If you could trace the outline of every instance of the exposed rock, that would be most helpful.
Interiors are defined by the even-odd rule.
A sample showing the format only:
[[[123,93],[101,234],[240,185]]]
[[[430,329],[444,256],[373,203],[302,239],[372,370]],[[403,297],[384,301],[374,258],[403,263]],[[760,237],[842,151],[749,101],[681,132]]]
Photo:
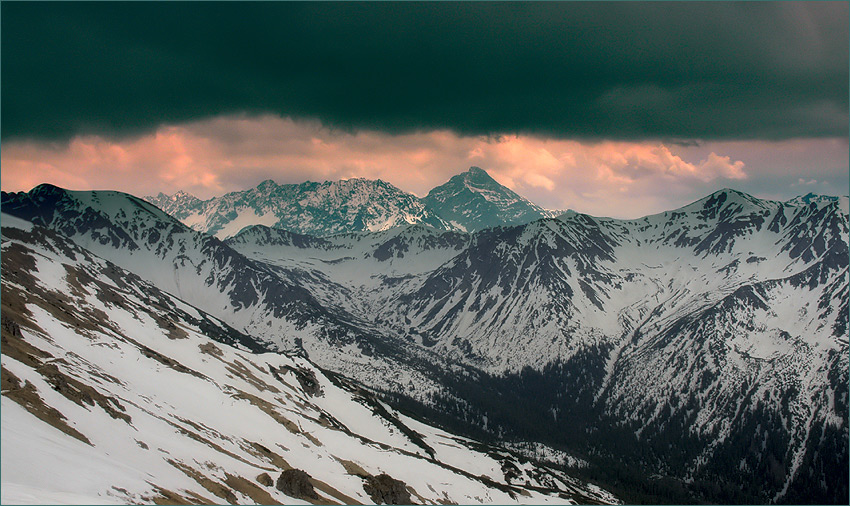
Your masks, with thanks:
[[[303,470],[295,469],[289,469],[282,472],[276,483],[276,488],[285,494],[298,499],[319,499],[310,480],[310,475]]]
[[[270,373],[280,382],[286,383],[280,375],[289,372],[293,373],[305,393],[311,396],[316,396],[320,397],[324,395],[323,391],[314,371],[310,369],[302,367],[296,367],[284,366],[278,369],[270,366]]]
[[[364,490],[376,504],[391,504],[395,505],[404,504],[411,504],[411,497],[405,483],[401,480],[397,480],[382,472],[382,474],[375,476],[369,476],[365,478]]]
[[[270,486],[274,485],[274,483],[272,479],[268,473],[262,473],[256,477],[256,481],[262,485],[269,487]]]
[[[305,368],[290,369],[295,375],[304,392],[312,396],[323,396],[324,394],[313,370]]]
[[[19,325],[15,321],[3,314],[0,320],[0,328],[8,332],[11,336],[16,337],[22,337],[21,331]]]

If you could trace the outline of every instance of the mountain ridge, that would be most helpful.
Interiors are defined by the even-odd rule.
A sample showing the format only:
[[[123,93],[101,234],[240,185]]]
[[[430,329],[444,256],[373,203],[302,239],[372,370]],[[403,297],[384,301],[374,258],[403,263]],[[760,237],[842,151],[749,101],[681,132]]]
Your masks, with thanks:
[[[473,165],[468,170],[451,177],[448,181],[431,189],[425,197],[419,198],[379,179],[353,178],[319,183],[308,181],[296,184],[279,185],[271,179],[264,180],[253,188],[203,200],[181,190],[172,195],[161,193],[143,198],[192,228],[225,239],[252,225],[262,225],[307,235],[324,236],[342,233],[378,231],[406,224],[420,223],[442,230],[475,231],[496,226],[520,225],[539,219],[574,214],[573,210],[547,210],[533,203],[496,181],[483,169]],[[792,205],[808,205],[813,202],[820,207],[837,200],[844,210],[848,207],[848,197],[834,197],[810,193],[786,201]],[[736,193],[752,197],[730,188],[723,188],[713,194]],[[374,199],[378,205],[370,208],[365,204]],[[343,213],[335,212],[334,208],[344,209]],[[349,188],[359,188],[346,194]],[[696,204],[699,200],[680,208]]]
[[[675,210],[632,220],[593,217],[577,213],[469,233],[447,232],[415,224],[371,233],[339,234],[318,239],[255,226],[222,243],[165,217],[169,227],[146,227],[133,199],[115,210],[107,197],[85,201],[111,210],[101,213],[81,205],[26,209],[26,195],[3,193],[3,209],[40,222],[108,255],[129,246],[119,231],[150,256],[173,237],[175,248],[185,244],[194,262],[171,261],[180,275],[203,281],[207,272],[192,273],[219,244],[234,251],[252,270],[298,287],[320,316],[264,308],[265,298],[216,299],[234,309],[206,306],[229,324],[266,344],[281,336],[298,337],[311,360],[368,384],[382,386],[383,396],[466,429],[547,442],[589,456],[602,469],[613,462],[646,468],[687,483],[696,498],[746,502],[813,497],[828,503],[847,494],[838,477],[847,445],[846,387],[847,381],[848,217],[839,200],[812,205],[763,200],[724,189]],[[758,426],[765,443],[761,450],[742,445]],[[708,483],[721,483],[728,496],[704,495]],[[819,482],[804,474],[806,465],[824,470]],[[207,245],[193,251],[181,234]],[[771,483],[753,485],[766,472],[777,476]],[[525,406],[520,418],[505,406]],[[139,262],[124,262],[124,268],[139,271]],[[341,331],[326,335],[323,324]],[[282,327],[287,318],[303,323]],[[195,296],[208,296],[200,284]],[[657,457],[645,457],[647,444]],[[152,229],[162,236],[150,243]],[[176,235],[162,231],[174,226]]]
[[[423,199],[379,179],[351,178],[344,180],[280,185],[268,178],[249,190],[232,192],[206,200],[199,199],[181,190],[171,196],[162,193],[144,198],[192,228],[223,239],[236,235],[241,229],[251,225],[262,225],[303,234],[324,236],[339,233],[378,231],[406,224],[421,223],[441,230],[475,231],[488,226],[520,224],[544,217],[554,217],[562,211],[548,211],[536,205],[495,181],[483,169],[472,167],[467,171],[455,176],[442,185],[436,187]],[[437,197],[453,190],[459,183],[466,189],[466,194],[448,201]],[[465,202],[470,197],[474,203]]]
[[[665,405],[685,405],[672,392],[684,391],[703,396],[737,396],[731,384],[713,389],[680,382],[671,392],[665,382],[682,374],[661,358],[684,353],[658,353],[666,349],[688,350],[686,357],[701,357],[702,338],[725,330],[736,338],[720,347],[721,353],[692,363],[697,377],[713,378],[719,363],[727,375],[758,383],[770,395],[793,396],[793,410],[806,409],[806,395],[839,395],[846,382],[842,362],[847,346],[847,215],[835,201],[821,207],[760,200],[739,192],[719,191],[682,208],[633,220],[619,220],[575,214],[515,227],[499,227],[476,232],[460,250],[447,252],[448,261],[432,271],[399,280],[381,291],[379,284],[365,284],[364,289],[386,293],[366,311],[390,316],[386,324],[402,335],[413,335],[419,344],[493,374],[513,374],[524,374],[526,367],[540,368],[555,356],[552,366],[587,371],[586,356],[606,357],[583,385],[569,384],[590,396],[577,405],[554,400],[549,409],[609,412],[614,425],[635,423],[634,432],[664,439],[665,421],[654,423],[651,414]],[[704,428],[722,422],[726,431],[748,419],[767,417],[772,408],[756,403],[741,414],[704,414],[687,422]],[[338,262],[356,265],[359,272],[370,267],[342,249],[324,255],[309,266],[352,284]],[[790,484],[803,460],[811,458],[812,440],[784,443],[783,429],[775,428],[772,438],[795,453],[784,484]],[[633,409],[609,411],[618,403],[628,405],[637,385],[656,384],[668,393]],[[299,256],[297,248],[276,252],[240,245],[247,254],[275,264]],[[824,423],[834,415],[844,420],[841,410],[801,415],[798,428]],[[796,330],[776,314],[811,314]],[[765,373],[793,356],[796,365],[782,372]],[[652,368],[633,361],[649,355],[662,362]],[[813,388],[810,394],[790,394],[780,386],[783,382],[801,390]],[[819,380],[807,379],[807,366],[823,371]],[[717,455],[736,451],[719,442]],[[777,453],[773,458],[783,462],[791,457]],[[783,310],[769,311],[769,300]],[[696,405],[709,406],[718,401],[704,400]],[[486,417],[494,424],[497,418],[491,411]],[[700,469],[683,461],[681,468]],[[692,338],[678,335],[689,328]],[[701,443],[682,441],[685,447]],[[767,360],[776,366],[758,365]]]
[[[243,228],[253,225],[264,225],[312,235],[327,235],[357,231],[379,231],[404,223],[423,223],[434,227],[447,229],[451,227],[422,204],[418,198],[384,181],[352,178],[344,180],[280,185],[269,179],[251,189],[230,193],[204,201],[190,197],[180,197],[161,194],[156,197],[145,197],[151,203],[164,205],[181,221],[192,228],[223,239],[236,234]]]

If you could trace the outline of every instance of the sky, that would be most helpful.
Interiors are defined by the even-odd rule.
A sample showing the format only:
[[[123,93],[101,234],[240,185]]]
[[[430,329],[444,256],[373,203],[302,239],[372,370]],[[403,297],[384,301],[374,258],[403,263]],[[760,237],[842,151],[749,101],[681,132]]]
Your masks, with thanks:
[[[848,39],[848,2],[721,2],[271,3],[3,2],[0,6],[0,165],[3,191],[25,191],[44,181],[71,189],[113,189],[143,195],[183,190],[204,198],[249,188],[266,179],[289,183],[359,177],[384,180],[420,196],[472,165],[486,169],[496,180],[542,206],[619,217],[635,217],[681,206],[726,186],[764,198],[783,199],[810,192],[834,195],[848,193]]]

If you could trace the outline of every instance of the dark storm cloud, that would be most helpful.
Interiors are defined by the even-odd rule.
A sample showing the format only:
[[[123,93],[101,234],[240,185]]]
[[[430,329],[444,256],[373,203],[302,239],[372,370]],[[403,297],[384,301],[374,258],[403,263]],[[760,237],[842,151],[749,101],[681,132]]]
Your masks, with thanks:
[[[159,125],[236,112],[272,113],[299,118],[316,118],[335,128],[403,132],[447,128],[462,134],[521,133],[560,137],[631,139],[778,139],[794,137],[848,136],[848,6],[846,2],[642,3],[320,3],[2,3],[2,138],[62,139],[81,132],[120,136],[148,131]]]

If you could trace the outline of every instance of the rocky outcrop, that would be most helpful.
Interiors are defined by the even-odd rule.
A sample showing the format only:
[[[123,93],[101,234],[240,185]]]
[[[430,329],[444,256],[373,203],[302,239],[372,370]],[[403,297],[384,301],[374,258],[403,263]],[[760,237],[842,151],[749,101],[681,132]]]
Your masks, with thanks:
[[[305,500],[310,499],[319,499],[310,480],[310,475],[303,470],[295,469],[289,469],[282,472],[276,483],[276,488],[286,494],[292,497]]]
[[[393,505],[406,504],[411,504],[411,497],[404,482],[393,478],[385,473],[375,476],[369,476],[365,478],[364,490],[376,504],[389,504]]]
[[[268,487],[274,485],[274,483],[272,479],[268,473],[262,473],[256,477],[256,481],[262,485]]]

